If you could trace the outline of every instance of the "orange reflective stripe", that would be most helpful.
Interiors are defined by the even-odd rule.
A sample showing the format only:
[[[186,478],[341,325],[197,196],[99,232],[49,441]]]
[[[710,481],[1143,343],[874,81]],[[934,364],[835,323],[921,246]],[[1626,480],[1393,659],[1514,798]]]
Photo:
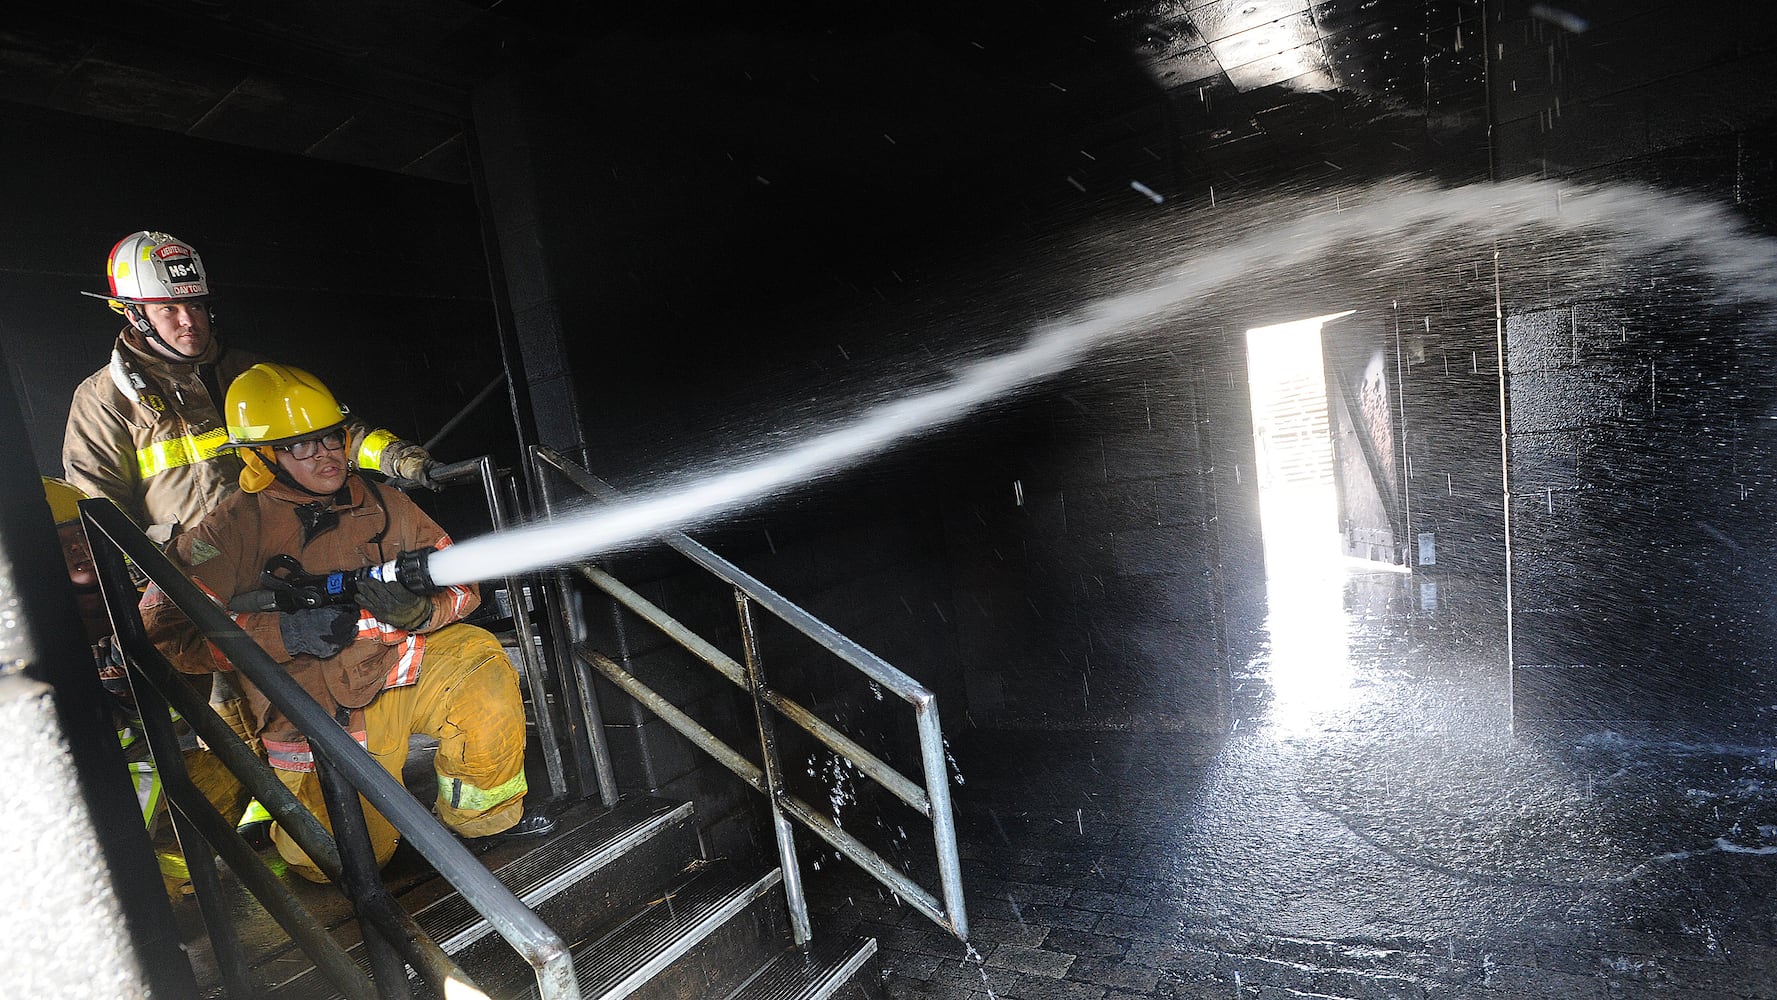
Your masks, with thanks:
[[[402,651],[396,662],[392,664],[385,680],[385,688],[403,687],[416,683],[419,677],[419,669],[424,656],[426,642],[424,635],[408,635],[402,645]]]
[[[201,434],[191,434],[153,443],[137,451],[141,479],[147,479],[166,470],[216,459],[221,454],[217,449],[228,442],[227,432],[220,427]]]

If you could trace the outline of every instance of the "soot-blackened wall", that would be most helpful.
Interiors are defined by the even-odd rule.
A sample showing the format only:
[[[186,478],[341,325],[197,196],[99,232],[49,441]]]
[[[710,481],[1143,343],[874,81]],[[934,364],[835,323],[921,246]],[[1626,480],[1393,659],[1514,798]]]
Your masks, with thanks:
[[[542,430],[590,445],[593,470],[638,487],[791,442],[880,400],[904,399],[963,370],[970,359],[1020,347],[1029,332],[1181,259],[1176,241],[1292,204],[1300,194],[1409,173],[1465,182],[1486,176],[1486,130],[1478,2],[1416,11],[1408,30],[1365,7],[1316,8],[1348,70],[1348,88],[1321,92],[1282,85],[1243,91],[1223,76],[1168,92],[1129,49],[1092,45],[1091,79],[1120,81],[1096,112],[1026,116],[955,113],[990,91],[1065,93],[1040,81],[997,81],[970,47],[938,45],[925,68],[886,67],[868,30],[798,40],[730,31],[714,49],[704,39],[619,37],[573,62],[574,75],[511,77],[477,94],[492,201],[518,200],[501,236],[520,320],[543,345],[552,387],[574,386],[578,406],[538,407]],[[1383,289],[1346,282],[1334,300],[1299,289],[1299,275],[1252,275],[1202,314],[1170,317],[1159,335],[1043,382],[1026,396],[904,445],[904,458],[844,473],[820,489],[830,531],[797,532],[810,516],[793,498],[755,513],[759,536],[723,535],[773,585],[810,606],[874,606],[851,634],[870,648],[913,648],[902,668],[938,689],[951,725],[1217,729],[1226,723],[1227,614],[1255,619],[1258,544],[1242,335],[1246,327],[1357,306],[1367,311],[1361,334],[1393,357],[1395,312],[1408,313],[1422,350],[1402,400],[1440,427],[1450,396],[1484,389],[1497,414],[1496,381],[1446,374],[1438,351],[1449,295],[1416,273]],[[1450,565],[1497,566],[1498,520],[1470,500],[1426,501],[1426,516],[1446,535]],[[1459,453],[1476,439],[1497,459],[1497,419],[1416,442],[1445,497],[1472,478]],[[652,86],[650,46],[668,51],[703,52],[696,81]],[[1408,40],[1371,66],[1357,40],[1377,33]],[[578,69],[589,66],[612,78],[590,88]],[[1131,181],[1166,199],[1156,206]]]
[[[60,475],[62,430],[75,385],[105,364],[122,319],[80,291],[106,291],[105,257],[116,240],[137,229],[164,230],[195,244],[211,276],[220,332],[232,344],[317,372],[352,410],[415,441],[430,437],[499,373],[489,294],[472,199],[467,187],[265,153],[143,129],[8,106],[0,109],[0,143],[32,154],[0,157],[0,179],[16,196],[8,211],[9,240],[0,252],[0,330],[24,401],[33,451],[43,474]],[[446,461],[486,452],[515,455],[509,410],[498,393],[437,447]],[[422,497],[460,537],[485,530],[486,514],[479,497]]]
[[[1768,461],[1773,446],[1767,414],[1774,389],[1768,311],[1712,285],[1682,253],[1652,251],[1604,260],[1586,246],[1559,246],[1501,261],[1511,375],[1515,708],[1521,720],[1681,721],[1721,731],[1756,722],[1773,686],[1762,655],[1776,637],[1762,592],[1773,538]],[[1774,214],[1767,192],[1777,171],[1770,141],[1777,19],[1763,6],[1721,4],[1598,6],[1585,33],[1569,34],[1532,19],[1506,20],[1495,26],[1496,159],[1502,176],[1557,177],[1580,182],[1618,181],[1694,192],[1768,233]]]

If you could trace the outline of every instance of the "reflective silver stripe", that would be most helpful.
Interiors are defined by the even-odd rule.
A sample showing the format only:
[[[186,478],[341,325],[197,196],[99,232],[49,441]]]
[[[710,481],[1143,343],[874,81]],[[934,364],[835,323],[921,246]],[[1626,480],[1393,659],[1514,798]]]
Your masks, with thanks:
[[[275,769],[305,773],[315,771],[314,756],[307,742],[282,742],[261,740],[267,755],[267,762]]]

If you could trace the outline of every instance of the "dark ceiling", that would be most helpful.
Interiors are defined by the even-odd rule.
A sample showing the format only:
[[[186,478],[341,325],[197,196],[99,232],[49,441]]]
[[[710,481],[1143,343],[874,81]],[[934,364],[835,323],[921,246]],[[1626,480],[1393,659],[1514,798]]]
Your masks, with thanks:
[[[1078,133],[1173,91],[1201,103],[1262,90],[1387,94],[1419,74],[1424,34],[1436,28],[1461,47],[1457,0],[1446,4],[1382,0],[1179,0],[1168,2],[915,3],[802,13],[750,5],[609,11],[549,0],[158,0],[152,3],[70,1],[11,14],[0,32],[0,100],[198,137],[450,182],[468,181],[465,123],[474,86],[516,62],[550,66],[563,86],[619,86],[644,109],[655,92],[673,92],[676,110],[693,91],[713,113],[687,126],[740,139],[787,125],[744,88],[821,86],[832,104],[855,102],[886,121],[861,148],[822,154],[868,158],[901,139],[891,128],[938,135],[1001,135],[1028,118],[1053,135]],[[942,144],[928,144],[928,162],[911,164],[914,173],[943,170]]]

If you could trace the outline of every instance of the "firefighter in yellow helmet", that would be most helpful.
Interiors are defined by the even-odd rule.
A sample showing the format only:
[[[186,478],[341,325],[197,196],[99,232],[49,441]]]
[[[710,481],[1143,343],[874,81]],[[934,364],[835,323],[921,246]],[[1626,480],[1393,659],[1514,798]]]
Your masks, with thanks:
[[[97,574],[80,519],[78,504],[87,495],[64,480],[42,476],[42,486],[53,517],[86,634],[103,685],[111,698],[110,706],[129,776],[154,846],[158,866],[169,895],[177,899],[189,892],[189,873],[169,818],[160,777],[143,735],[142,722],[100,591]],[[247,800],[244,788],[220,760],[205,750],[190,727],[175,715],[175,727],[187,772],[196,787],[230,823],[240,819]]]
[[[240,488],[195,527],[175,537],[168,555],[220,604],[234,607],[234,619],[399,781],[411,734],[438,738],[436,811],[441,821],[464,837],[535,835],[549,831],[554,822],[540,812],[525,816],[524,715],[516,673],[494,636],[459,621],[479,603],[476,586],[462,584],[421,596],[394,582],[360,581],[351,602],[289,610],[238,610],[276,606],[240,600],[260,588],[262,572],[274,558],[292,557],[309,573],[327,573],[383,564],[406,550],[446,548],[449,536],[405,496],[356,474],[347,456],[346,411],[313,375],[289,366],[261,363],[246,370],[229,388],[226,410],[229,444],[243,459]],[[242,679],[260,723],[259,736],[280,779],[325,823],[327,817],[307,737],[249,682]],[[151,585],[141,604],[150,636],[182,672],[230,670],[187,619]],[[397,843],[396,831],[375,810],[366,811],[378,863],[386,863]],[[314,881],[324,878],[294,842],[274,826],[272,840],[292,868]]]

